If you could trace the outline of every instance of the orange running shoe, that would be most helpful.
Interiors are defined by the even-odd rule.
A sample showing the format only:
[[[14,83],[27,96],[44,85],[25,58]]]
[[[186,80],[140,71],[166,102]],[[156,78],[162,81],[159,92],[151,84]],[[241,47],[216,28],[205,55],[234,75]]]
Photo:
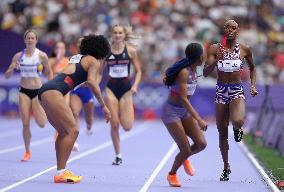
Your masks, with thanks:
[[[77,183],[81,181],[83,177],[82,176],[78,176],[74,175],[71,171],[65,170],[62,174],[58,175],[55,175],[54,178],[54,183],[64,183],[73,184]]]
[[[183,164],[185,172],[189,175],[192,176],[196,175],[195,174],[195,170],[191,164],[190,160],[186,159],[188,160],[185,160]]]
[[[22,160],[20,161],[24,162],[29,161],[31,157],[31,153],[30,152],[26,152]]]
[[[178,179],[176,175],[177,174],[170,175],[172,174],[168,174],[167,179],[169,183],[170,186],[175,187],[181,187],[181,184]]]

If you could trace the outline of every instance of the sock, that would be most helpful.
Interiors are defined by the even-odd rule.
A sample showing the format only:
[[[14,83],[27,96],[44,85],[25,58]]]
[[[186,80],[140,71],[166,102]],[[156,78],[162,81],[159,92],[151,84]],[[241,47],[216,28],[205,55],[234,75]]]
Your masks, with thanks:
[[[122,155],[121,154],[117,154],[116,157],[121,158],[122,158]]]
[[[57,175],[61,175],[66,169],[59,169],[61,170],[57,170]]]

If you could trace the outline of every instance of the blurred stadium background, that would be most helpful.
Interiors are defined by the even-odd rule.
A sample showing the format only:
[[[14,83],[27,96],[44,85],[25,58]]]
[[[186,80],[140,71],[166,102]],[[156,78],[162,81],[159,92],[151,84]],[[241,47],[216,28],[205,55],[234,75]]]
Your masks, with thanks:
[[[194,41],[201,42],[206,49],[211,43],[220,42],[223,24],[226,19],[235,19],[239,24],[240,29],[238,41],[251,47],[257,72],[257,87],[260,94],[252,100],[248,92],[249,74],[247,67],[242,71],[242,78],[245,85],[247,105],[246,129],[253,135],[253,140],[261,138],[262,144],[279,150],[280,154],[284,157],[284,102],[283,98],[284,86],[284,0],[139,0],[135,1],[131,0],[0,0],[0,21],[1,25],[0,36],[0,115],[6,117],[17,117],[19,75],[15,74],[10,80],[4,79],[3,73],[7,68],[14,53],[24,48],[23,33],[27,28],[35,28],[39,34],[39,48],[45,51],[50,55],[54,45],[58,41],[65,41],[67,49],[67,57],[77,52],[75,42],[78,37],[91,33],[99,33],[110,37],[110,27],[116,24],[133,25],[134,33],[142,37],[137,43],[143,72],[143,78],[138,94],[134,99],[137,118],[148,119],[159,119],[162,104],[166,98],[167,90],[162,84],[163,71],[178,58],[183,57],[183,50],[187,43]],[[208,119],[214,120],[214,91],[216,80],[216,72],[208,78],[200,77],[198,90],[192,101],[200,113]],[[96,108],[98,117],[101,112]]]

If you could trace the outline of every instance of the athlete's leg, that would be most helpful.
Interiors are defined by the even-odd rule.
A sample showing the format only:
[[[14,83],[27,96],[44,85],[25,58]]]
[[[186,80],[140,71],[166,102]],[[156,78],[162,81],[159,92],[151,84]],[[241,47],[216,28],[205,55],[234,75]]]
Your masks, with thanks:
[[[189,142],[187,137],[183,126],[181,122],[179,121],[175,122],[174,122],[166,124],[164,125],[166,126],[168,131],[178,146],[180,152],[176,155],[175,160],[172,166],[171,170],[169,174],[172,175],[176,174],[176,173],[178,169],[182,164],[192,153]]]
[[[119,104],[120,122],[122,126],[125,131],[129,131],[132,129],[134,120],[134,110],[132,98],[132,93],[129,91],[125,93],[119,101]]]
[[[76,139],[79,133],[75,119],[69,105],[67,105],[61,93],[57,91],[53,90],[48,90],[41,95],[41,103],[46,112],[47,117],[50,122],[58,132],[58,136],[55,143],[57,162],[57,170],[65,169],[67,161],[70,155],[73,146]]]
[[[228,134],[229,116],[229,105],[218,103],[215,104],[216,110],[216,121],[217,127],[219,134],[219,146],[221,153],[224,165],[224,169],[229,169],[230,167],[228,160],[228,152],[229,148],[228,139]]]
[[[203,132],[199,126],[196,120],[190,116],[189,117],[182,120],[182,123],[185,130],[186,135],[192,139],[193,143],[193,145],[191,145],[191,149],[192,153],[191,155],[195,154],[205,149],[205,148],[207,144],[206,140],[204,136]]]
[[[38,97],[36,97],[32,99],[32,109],[36,123],[42,128],[44,127],[47,121],[47,119],[46,114],[44,110],[39,102]]]
[[[241,129],[244,123],[245,115],[245,103],[243,98],[237,98],[232,100],[229,107],[230,111],[230,117],[233,125],[234,131],[234,135],[235,139],[237,142],[241,141],[243,133],[242,129]]]
[[[78,120],[80,112],[82,108],[82,102],[80,98],[75,94],[71,94],[70,97],[70,107],[72,111],[74,117],[77,124],[78,126]]]
[[[94,102],[93,101],[83,104],[84,116],[85,114],[85,119],[87,126],[87,130],[90,131],[92,130],[92,126],[94,118]]]
[[[111,113],[111,122],[110,120],[111,126],[111,136],[115,151],[116,155],[120,154],[120,146],[119,127],[119,122],[120,124],[119,117],[119,103],[117,99],[113,93],[109,88],[106,88],[106,104],[108,107]]]
[[[25,147],[26,152],[30,152],[31,133],[30,128],[30,117],[31,105],[31,101],[29,97],[23,93],[20,92],[19,95],[19,110],[22,122],[23,128],[23,132],[22,130],[23,136]]]

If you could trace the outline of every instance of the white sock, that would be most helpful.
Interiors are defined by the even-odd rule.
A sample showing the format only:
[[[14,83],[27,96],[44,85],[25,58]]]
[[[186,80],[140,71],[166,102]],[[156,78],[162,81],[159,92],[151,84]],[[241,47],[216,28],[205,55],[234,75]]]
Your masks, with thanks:
[[[61,175],[66,169],[59,169],[61,170],[57,170],[57,175]]]
[[[122,158],[122,155],[121,154],[117,154],[116,157],[121,158]]]

